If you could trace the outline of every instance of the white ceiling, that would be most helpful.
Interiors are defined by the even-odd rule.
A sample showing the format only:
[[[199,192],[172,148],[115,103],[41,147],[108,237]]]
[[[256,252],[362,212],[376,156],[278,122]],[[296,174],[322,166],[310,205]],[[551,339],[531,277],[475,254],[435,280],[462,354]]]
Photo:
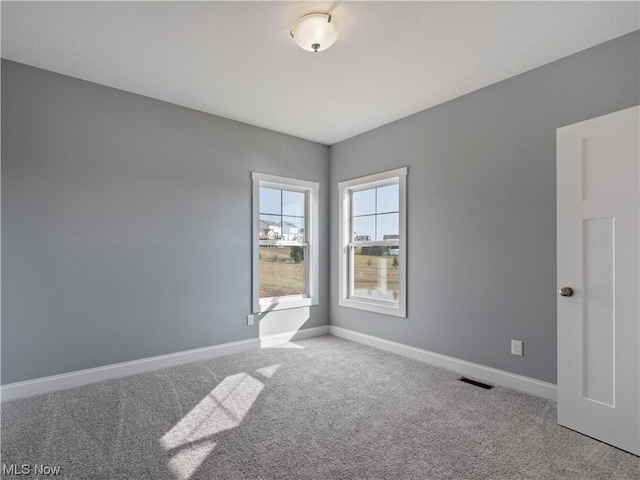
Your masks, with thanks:
[[[334,143],[622,35],[640,28],[640,2],[220,2],[2,2],[1,57],[322,143]],[[289,29],[298,17],[314,11],[328,11],[341,26],[341,36],[331,49],[315,54],[302,51],[290,38]]]

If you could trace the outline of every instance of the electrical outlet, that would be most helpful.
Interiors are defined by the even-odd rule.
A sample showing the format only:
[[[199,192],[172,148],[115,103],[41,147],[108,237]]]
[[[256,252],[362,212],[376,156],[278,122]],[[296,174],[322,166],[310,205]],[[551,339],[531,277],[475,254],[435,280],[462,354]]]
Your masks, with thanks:
[[[247,317],[247,325],[249,326],[253,326],[254,324],[254,316],[253,314],[249,314]]]
[[[514,355],[519,356],[523,356],[523,342],[521,341],[515,340],[511,340],[511,354]]]

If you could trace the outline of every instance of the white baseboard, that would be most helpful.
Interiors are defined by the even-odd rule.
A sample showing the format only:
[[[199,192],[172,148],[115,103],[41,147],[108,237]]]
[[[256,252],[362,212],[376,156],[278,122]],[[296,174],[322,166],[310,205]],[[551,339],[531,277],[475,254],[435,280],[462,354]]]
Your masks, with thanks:
[[[370,346],[454,371],[466,376],[489,383],[503,386],[555,401],[557,397],[557,389],[556,385],[538,380],[447,356],[399,343],[361,333],[335,326],[329,326],[329,333],[335,336]]]
[[[228,343],[137,360],[83,370],[4,385],[0,389],[0,398],[2,402],[16,399],[89,384],[113,378],[122,377],[164,368],[256,349],[273,346],[295,340],[329,334],[329,326],[322,326],[258,338]]]
[[[2,386],[0,395],[2,402],[20,398],[46,393],[57,390],[76,387],[113,378],[126,376],[202,360],[209,359],[259,348],[259,339],[250,339],[180,352],[83,370],[4,385]]]
[[[266,348],[286,343],[292,341],[329,334],[329,325],[309,328],[278,334],[265,336],[260,338],[260,344],[261,348]]]
[[[0,389],[0,398],[2,402],[16,399],[89,384],[113,378],[121,377],[246,351],[261,348],[267,348],[296,340],[329,334],[452,370],[486,382],[504,386],[549,399],[556,400],[556,385],[465,361],[391,341],[334,326],[321,326],[252,339],[218,345],[89,369],[4,385]]]

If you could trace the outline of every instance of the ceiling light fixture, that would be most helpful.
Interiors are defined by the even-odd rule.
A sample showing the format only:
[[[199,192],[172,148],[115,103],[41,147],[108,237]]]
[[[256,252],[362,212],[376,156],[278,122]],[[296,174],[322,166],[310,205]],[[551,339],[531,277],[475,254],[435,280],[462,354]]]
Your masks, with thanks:
[[[330,14],[324,13],[311,13],[298,19],[290,31],[291,36],[298,45],[303,49],[310,52],[319,52],[325,50],[334,44],[339,35],[338,27]]]

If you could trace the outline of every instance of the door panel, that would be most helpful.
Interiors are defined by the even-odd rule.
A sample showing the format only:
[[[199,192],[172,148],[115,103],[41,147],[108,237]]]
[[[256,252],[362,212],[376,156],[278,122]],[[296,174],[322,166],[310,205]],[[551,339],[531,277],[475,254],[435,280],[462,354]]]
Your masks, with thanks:
[[[557,139],[557,232],[558,288],[572,287],[574,296],[558,297],[558,423],[636,454],[640,454],[640,132],[640,107],[635,107],[559,129]]]
[[[614,406],[615,402],[615,310],[614,302],[615,223],[613,218],[598,218],[582,220],[583,262],[583,346],[583,398]]]

